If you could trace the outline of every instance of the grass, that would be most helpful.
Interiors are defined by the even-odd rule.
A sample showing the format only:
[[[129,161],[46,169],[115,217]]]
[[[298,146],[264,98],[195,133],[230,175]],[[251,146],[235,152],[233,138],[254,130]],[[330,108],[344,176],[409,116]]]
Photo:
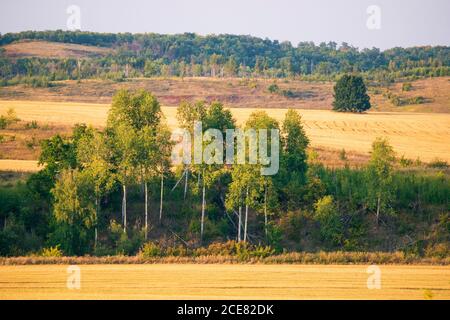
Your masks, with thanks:
[[[368,265],[258,265],[228,265],[156,264],[154,265],[79,265],[81,289],[77,290],[69,290],[66,285],[68,278],[67,265],[0,266],[0,299],[431,299],[450,299],[450,271],[449,267],[429,266],[381,266],[381,290],[368,290],[367,285],[368,275],[367,270]]]
[[[0,257],[0,265],[39,265],[43,264],[47,265],[54,264],[175,264],[273,264],[324,264],[328,265],[333,264],[372,264],[387,265],[392,264],[429,265],[450,265],[450,257],[441,258],[437,257],[420,257],[412,255],[408,255],[402,252],[337,252],[319,252],[315,253],[301,252],[295,252],[263,257],[258,257],[250,256],[242,257],[235,255],[215,255],[207,254],[195,256],[166,256],[162,257],[126,256],[121,255],[100,257],[88,256],[72,257],[56,256],[52,257],[48,256]]]

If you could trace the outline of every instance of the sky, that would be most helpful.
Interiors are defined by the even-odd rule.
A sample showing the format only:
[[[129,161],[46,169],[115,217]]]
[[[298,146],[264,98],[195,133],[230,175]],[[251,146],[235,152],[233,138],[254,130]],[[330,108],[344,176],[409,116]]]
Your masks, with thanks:
[[[295,45],[302,41],[312,41],[316,43],[332,41],[339,43],[346,42],[361,49],[376,47],[384,49],[400,46],[404,47],[428,45],[450,45],[450,0],[219,0],[129,0],[123,1],[104,0],[0,0],[0,33],[15,32],[30,30],[68,30],[67,22],[71,15],[67,13],[68,6],[75,5],[80,9],[80,29],[85,31],[108,32],[127,32],[138,33],[151,32],[169,34],[192,32],[203,35],[210,34],[245,34],[273,40],[288,41]]]

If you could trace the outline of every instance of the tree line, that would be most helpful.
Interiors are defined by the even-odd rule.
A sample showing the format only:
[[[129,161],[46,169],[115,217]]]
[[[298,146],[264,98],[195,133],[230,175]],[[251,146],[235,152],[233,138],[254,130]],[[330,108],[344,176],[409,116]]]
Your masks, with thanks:
[[[33,58],[10,59],[0,52],[0,75],[5,85],[15,77],[45,77],[50,80],[96,78],[100,77],[118,80],[139,76],[152,77],[161,76],[256,77],[285,77],[302,76],[314,79],[333,79],[337,75],[350,72],[368,73],[372,78],[410,76],[448,76],[450,71],[450,48],[445,46],[401,48],[395,48],[382,51],[376,48],[360,50],[346,43],[339,46],[335,42],[321,43],[317,45],[312,42],[302,42],[295,46],[290,43],[248,36],[226,35],[218,35],[202,36],[190,33],[174,35],[166,35],[150,33],[142,34],[110,34],[74,31],[32,31],[0,35],[0,46],[21,40],[43,40],[114,48],[113,52],[105,56],[80,59],[65,58],[61,59]]]
[[[365,167],[335,169],[324,167],[309,148],[309,139],[304,130],[300,114],[294,110],[289,110],[281,124],[261,110],[253,112],[241,128],[280,129],[280,168],[277,175],[261,176],[260,165],[244,164],[221,165],[183,164],[173,167],[170,160],[173,142],[158,101],[150,92],[121,90],[114,95],[105,130],[100,130],[81,124],[75,126],[71,136],[57,135],[43,142],[39,161],[43,168],[25,181],[9,187],[0,187],[0,255],[16,255],[39,251],[43,248],[57,246],[66,255],[136,254],[147,241],[157,241],[160,245],[178,243],[192,249],[217,241],[234,240],[238,242],[267,245],[277,252],[284,250],[410,250],[419,254],[448,242],[450,183],[447,173],[440,171],[422,172],[399,170],[393,149],[385,139],[374,140],[370,161]],[[238,127],[232,115],[220,102],[182,102],[176,111],[180,127],[193,131],[195,121],[202,121],[202,131],[213,128],[223,131]]]

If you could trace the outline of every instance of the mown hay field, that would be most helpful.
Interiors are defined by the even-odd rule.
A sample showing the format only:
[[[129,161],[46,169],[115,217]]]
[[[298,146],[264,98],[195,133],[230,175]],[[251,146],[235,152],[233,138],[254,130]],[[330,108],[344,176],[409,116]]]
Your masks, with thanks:
[[[442,266],[408,266],[388,265],[380,266],[381,274],[381,289],[368,289],[367,281],[370,276],[365,265],[226,265],[170,264],[157,265],[80,265],[80,290],[68,289],[67,284],[68,275],[67,266],[59,265],[0,266],[0,299],[431,299],[450,299],[450,268]]]
[[[297,110],[302,116],[306,131],[314,147],[324,147],[339,150],[353,151],[367,154],[370,150],[371,144],[376,137],[385,137],[390,141],[399,157],[403,155],[414,160],[418,158],[423,161],[430,161],[438,159],[450,162],[450,114],[417,113],[371,112],[364,114],[339,113],[328,110],[302,110]],[[60,126],[69,126],[82,122],[91,124],[98,127],[104,126],[109,108],[108,104],[94,104],[88,103],[3,100],[0,103],[0,114],[4,114],[10,108],[14,108],[19,118],[24,121],[36,121],[41,124],[48,123]],[[240,124],[244,123],[250,114],[256,110],[263,110],[281,122],[287,109],[241,108],[232,108],[231,111]],[[177,127],[176,114],[176,107],[162,107],[168,124],[172,128]],[[17,163],[17,169],[11,161],[2,161],[0,170],[19,170],[22,166],[31,167],[34,162],[22,163]]]

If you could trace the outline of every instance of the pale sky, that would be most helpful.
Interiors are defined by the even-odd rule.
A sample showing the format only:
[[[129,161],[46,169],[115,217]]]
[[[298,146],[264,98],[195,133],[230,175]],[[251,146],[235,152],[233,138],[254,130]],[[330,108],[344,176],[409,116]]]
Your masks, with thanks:
[[[201,34],[247,34],[272,40],[289,41],[295,46],[301,41],[313,41],[317,44],[323,41],[347,42],[360,48],[369,47],[378,47],[383,49],[399,46],[406,47],[420,45],[450,45],[450,0],[220,0],[128,0],[124,1],[104,0],[0,0],[0,33],[15,32],[30,30],[46,30],[67,29],[67,20],[70,15],[65,12],[70,5],[78,5],[81,11],[81,30],[103,32],[130,32],[134,33],[153,32],[167,34],[190,32]],[[370,30],[366,24],[369,15],[366,11],[370,5],[376,5],[381,9],[379,30]]]

